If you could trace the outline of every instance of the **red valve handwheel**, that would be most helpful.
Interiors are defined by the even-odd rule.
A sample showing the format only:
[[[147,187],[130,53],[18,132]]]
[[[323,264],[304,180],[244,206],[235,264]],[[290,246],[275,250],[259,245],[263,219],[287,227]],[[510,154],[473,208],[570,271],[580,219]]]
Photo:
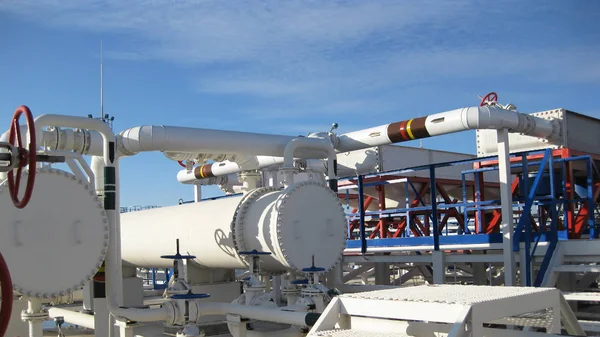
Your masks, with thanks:
[[[482,99],[480,103],[480,106],[484,106],[487,102],[497,102],[498,100],[498,96],[495,92],[491,92],[482,98]]]
[[[0,253],[0,283],[2,290],[2,299],[0,307],[0,336],[4,336],[8,327],[11,317],[13,302],[13,289],[12,282],[8,268],[6,262]]]
[[[9,135],[9,144],[14,147],[16,142],[16,146],[15,150],[18,151],[19,162],[17,167],[16,177],[12,169],[8,174],[8,185],[11,198],[15,207],[22,209],[27,205],[32,195],[36,173],[36,165],[37,159],[36,154],[37,150],[35,129],[33,116],[30,110],[27,106],[22,105],[16,109],[11,124]],[[19,120],[22,114],[25,114],[30,142],[27,150],[23,147],[20,129]],[[26,187],[22,200],[18,197],[21,181],[22,169],[29,164],[29,169]]]

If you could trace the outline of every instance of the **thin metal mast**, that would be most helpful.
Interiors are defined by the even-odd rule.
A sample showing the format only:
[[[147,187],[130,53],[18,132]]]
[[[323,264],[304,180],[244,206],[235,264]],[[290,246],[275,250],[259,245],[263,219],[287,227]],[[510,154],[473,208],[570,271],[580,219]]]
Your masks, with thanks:
[[[101,40],[100,53],[100,119],[104,121],[103,102],[103,63],[102,46],[102,42]]]

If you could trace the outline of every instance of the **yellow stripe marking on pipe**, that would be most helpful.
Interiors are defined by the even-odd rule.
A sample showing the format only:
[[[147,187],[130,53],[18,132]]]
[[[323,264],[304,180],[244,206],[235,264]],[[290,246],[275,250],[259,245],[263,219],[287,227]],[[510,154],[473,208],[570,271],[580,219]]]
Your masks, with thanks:
[[[406,127],[405,129],[408,135],[411,139],[412,140],[416,139],[415,138],[411,130],[411,124],[413,121],[413,119],[410,119],[407,123]]]

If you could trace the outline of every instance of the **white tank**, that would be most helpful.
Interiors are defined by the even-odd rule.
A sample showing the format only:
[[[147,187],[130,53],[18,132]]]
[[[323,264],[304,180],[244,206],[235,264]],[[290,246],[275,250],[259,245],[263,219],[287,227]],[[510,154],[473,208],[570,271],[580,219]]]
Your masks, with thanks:
[[[246,262],[237,252],[255,250],[272,254],[261,258],[263,270],[270,273],[278,273],[290,270],[299,271],[303,268],[310,267],[314,256],[315,266],[329,270],[340,261],[346,242],[346,218],[337,194],[317,183],[307,181],[291,185],[287,189],[259,188],[245,195],[162,208],[121,214],[122,256],[126,263],[146,267],[172,267],[172,260],[160,259],[161,255],[174,254],[176,238],[180,240],[181,253],[197,256],[193,261],[206,268],[247,268]]]

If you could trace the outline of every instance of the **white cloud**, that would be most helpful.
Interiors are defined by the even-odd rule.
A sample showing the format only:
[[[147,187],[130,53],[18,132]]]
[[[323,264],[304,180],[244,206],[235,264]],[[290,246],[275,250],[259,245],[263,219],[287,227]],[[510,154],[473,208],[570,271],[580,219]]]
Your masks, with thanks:
[[[544,26],[543,19],[547,12],[557,11],[554,5],[534,6],[540,22],[538,27],[529,19],[521,21],[527,14],[518,0],[482,6],[478,1],[402,1],[316,0],[294,1],[141,0],[135,1],[110,0],[100,1],[58,0],[2,0],[0,10],[52,26],[120,34],[133,41],[129,46],[116,48],[105,42],[106,56],[123,60],[157,59],[188,65],[198,91],[213,94],[248,95],[268,99],[280,99],[293,104],[300,102],[308,109],[318,108],[321,112],[362,109],[346,102],[369,102],[376,91],[397,90],[423,84],[452,80],[487,79],[491,82],[517,76],[530,83],[559,82],[598,82],[600,78],[600,60],[597,46],[538,45],[534,41],[550,36],[561,29],[559,24]],[[532,26],[539,28],[535,37],[526,37]]]

